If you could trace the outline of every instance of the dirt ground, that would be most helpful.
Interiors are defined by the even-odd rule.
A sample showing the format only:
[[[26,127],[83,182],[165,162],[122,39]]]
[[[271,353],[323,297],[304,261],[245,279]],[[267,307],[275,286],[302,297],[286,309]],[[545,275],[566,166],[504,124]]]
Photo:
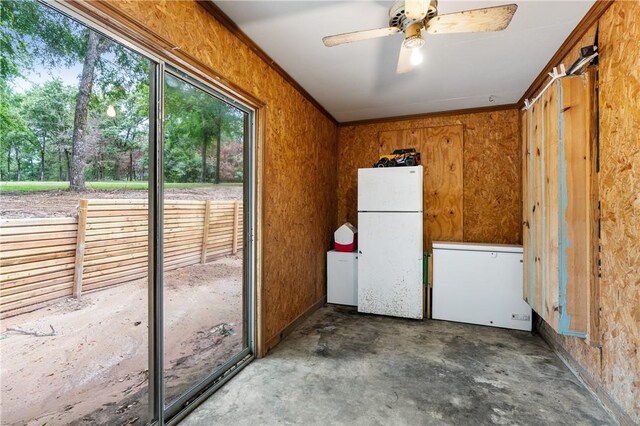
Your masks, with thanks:
[[[72,217],[77,215],[78,200],[83,198],[88,199],[126,199],[147,198],[148,194],[147,190],[88,190],[80,192],[74,192],[58,190],[25,193],[17,192],[4,192],[0,194],[0,218],[6,219],[44,217]],[[243,186],[214,186],[216,187],[192,188],[173,188],[165,190],[165,199],[180,200],[241,200],[243,196]]]
[[[0,377],[2,424],[56,425],[69,424],[146,424],[148,375],[147,354],[147,280],[143,279],[102,290],[84,294],[80,300],[67,299],[30,313],[6,319],[2,322],[0,336],[0,359],[2,366]],[[165,273],[165,361],[166,391],[170,400],[174,398],[243,348],[242,307],[242,254],[219,259],[206,265],[191,266]],[[7,330],[11,328],[42,335],[38,336]]]

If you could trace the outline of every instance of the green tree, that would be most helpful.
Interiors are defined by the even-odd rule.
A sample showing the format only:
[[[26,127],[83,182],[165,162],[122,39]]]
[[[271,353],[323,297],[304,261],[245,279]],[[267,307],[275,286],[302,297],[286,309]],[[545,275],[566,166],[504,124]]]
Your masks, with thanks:
[[[106,49],[108,44],[107,40],[90,30],[85,30],[85,44],[84,61],[75,108],[72,143],[72,163],[70,177],[70,189],[73,191],[80,191],[85,189],[85,172],[87,152],[87,134],[86,136],[88,113],[88,107],[93,88],[96,64],[99,56]]]
[[[243,152],[245,132],[245,113],[231,106],[227,106],[227,112],[225,122],[224,132],[227,142],[223,143],[222,134],[218,138],[216,162],[217,160],[216,175],[216,184],[225,181],[242,181],[243,173]]]
[[[224,135],[229,135],[243,132],[244,115],[237,109],[196,87],[171,76],[167,76],[166,81],[165,100],[165,136],[167,140],[175,139],[168,144],[176,151],[179,146],[185,150],[199,150],[201,163],[199,180],[206,183],[209,179],[208,166],[209,149],[215,147],[215,154],[214,183],[220,183],[220,149]]]
[[[23,69],[31,69],[35,62],[49,65],[70,64],[78,61],[82,53],[82,40],[78,37],[81,26],[74,21],[34,1],[16,0],[1,0],[0,8],[0,85],[6,85],[8,81],[22,74]]]
[[[29,128],[21,113],[22,97],[18,95],[7,86],[0,88],[0,154],[3,160],[0,164],[0,178],[7,180],[21,180],[21,158],[25,151],[23,147],[29,144],[34,137]]]
[[[0,88],[7,86],[7,82],[29,69],[36,63],[53,67],[82,63],[82,71],[78,87],[73,117],[73,129],[71,137],[71,169],[68,174],[71,190],[82,190],[85,186],[85,170],[90,141],[95,136],[88,133],[88,124],[89,108],[94,92],[94,85],[98,80],[99,86],[107,88],[116,84],[125,85],[133,81],[138,82],[147,78],[148,61],[67,17],[33,1],[18,1],[8,0],[0,2],[0,17],[2,21],[0,36],[2,55],[0,62]],[[41,166],[45,168],[45,159],[41,157]]]
[[[187,145],[193,146],[182,136],[176,127],[170,124],[165,126],[164,162],[165,178],[166,182],[195,182],[200,180],[201,176],[201,160],[196,150],[188,149]]]
[[[148,142],[148,107],[149,87],[145,84],[139,84],[134,92],[115,91],[109,92],[109,96],[101,100],[101,106],[97,115],[101,121],[99,125],[103,141],[103,149],[99,152],[102,156],[105,152],[114,159],[114,179],[119,180],[121,167],[119,163],[126,163],[127,179],[131,181],[136,180],[136,173],[139,168],[135,165],[144,157],[145,147]],[[116,111],[116,117],[107,117],[101,112],[107,109],[107,105],[113,106]],[[143,178],[142,170],[140,170],[139,177]]]
[[[55,146],[62,149],[68,136],[70,127],[71,109],[70,101],[74,98],[69,89],[65,87],[58,78],[41,85],[36,85],[26,94],[23,106],[23,112],[30,130],[35,137],[33,141],[39,154],[40,176],[41,181],[46,180],[46,152]]]

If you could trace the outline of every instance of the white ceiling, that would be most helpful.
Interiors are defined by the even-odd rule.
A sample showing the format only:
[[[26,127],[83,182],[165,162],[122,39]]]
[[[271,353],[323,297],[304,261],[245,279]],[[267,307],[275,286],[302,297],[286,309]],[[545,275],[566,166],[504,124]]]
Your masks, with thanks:
[[[593,4],[594,0],[572,1],[516,1],[518,8],[509,27],[502,32],[490,33],[434,35],[423,33],[427,44],[423,47],[424,61],[414,72],[401,75],[394,73],[403,34],[328,48],[321,42],[322,36],[388,26],[388,9],[393,1],[378,0],[364,1],[214,1],[241,29],[340,122],[516,103],[520,97]],[[439,0],[438,10],[440,14],[510,3],[514,1],[475,1]]]

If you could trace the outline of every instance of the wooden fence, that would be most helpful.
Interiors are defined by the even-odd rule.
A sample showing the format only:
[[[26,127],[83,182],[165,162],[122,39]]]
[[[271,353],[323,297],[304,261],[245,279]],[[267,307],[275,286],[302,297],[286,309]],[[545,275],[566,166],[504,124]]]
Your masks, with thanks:
[[[147,202],[143,200],[80,200],[77,218],[5,219],[0,221],[0,319],[33,310],[59,297],[79,296],[85,291],[95,290],[144,278],[148,274],[147,255],[148,249]],[[218,257],[236,253],[243,245],[243,204],[239,201],[176,201],[166,200],[164,212],[164,271],[211,261]]]

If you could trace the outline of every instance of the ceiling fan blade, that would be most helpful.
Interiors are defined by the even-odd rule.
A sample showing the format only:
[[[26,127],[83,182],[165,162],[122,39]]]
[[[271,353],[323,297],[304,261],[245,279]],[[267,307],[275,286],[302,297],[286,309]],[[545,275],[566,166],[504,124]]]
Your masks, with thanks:
[[[396,74],[403,74],[413,70],[414,66],[411,62],[411,58],[412,50],[402,45],[400,51],[397,67]]]
[[[392,35],[400,32],[400,29],[393,27],[387,27],[389,28],[384,28],[360,31],[346,33],[323,37],[323,43],[328,47],[364,40]]]
[[[516,4],[507,5],[471,10],[436,16],[428,21],[425,30],[431,34],[452,33],[479,32],[498,31],[504,30],[509,24],[517,8]]]
[[[429,4],[429,0],[405,0],[405,15],[410,19],[417,21],[421,21],[427,16]]]

